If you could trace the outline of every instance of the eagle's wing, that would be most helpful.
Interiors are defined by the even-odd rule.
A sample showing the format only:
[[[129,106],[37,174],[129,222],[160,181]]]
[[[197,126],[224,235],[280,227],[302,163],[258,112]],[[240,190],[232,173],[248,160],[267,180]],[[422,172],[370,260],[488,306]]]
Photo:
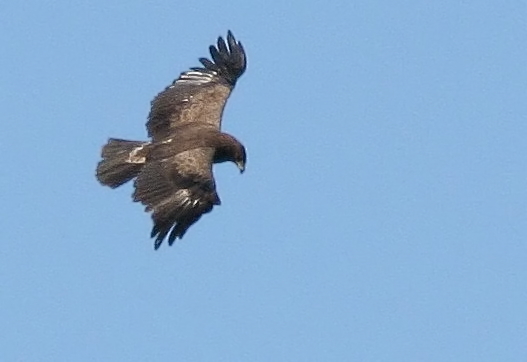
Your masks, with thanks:
[[[241,43],[236,40],[229,30],[226,40],[219,36],[216,46],[211,45],[209,48],[212,60],[199,58],[204,67],[196,67],[184,72],[168,87],[154,98],[151,105],[151,110],[146,126],[150,137],[155,141],[164,139],[173,134],[176,128],[194,123],[201,127],[207,126],[219,129],[221,124],[221,117],[226,102],[238,78],[244,73],[246,66],[246,55]]]
[[[168,240],[171,246],[176,238],[181,238],[190,226],[199,220],[202,215],[212,210],[213,206],[221,203],[216,191],[212,171],[214,148],[201,148],[182,152],[174,156],[160,160],[149,160],[135,181],[134,201],[139,201],[146,206],[146,211],[151,211],[154,224],[151,236],[155,238],[155,249],[159,248],[164,238],[170,233]]]

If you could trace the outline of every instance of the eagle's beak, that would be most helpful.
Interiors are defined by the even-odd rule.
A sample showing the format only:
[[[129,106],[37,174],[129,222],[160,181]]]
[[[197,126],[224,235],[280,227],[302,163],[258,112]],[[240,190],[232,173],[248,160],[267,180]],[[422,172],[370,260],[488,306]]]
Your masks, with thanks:
[[[240,173],[243,173],[245,170],[245,164],[242,162],[236,162],[236,164],[238,168],[240,171]]]

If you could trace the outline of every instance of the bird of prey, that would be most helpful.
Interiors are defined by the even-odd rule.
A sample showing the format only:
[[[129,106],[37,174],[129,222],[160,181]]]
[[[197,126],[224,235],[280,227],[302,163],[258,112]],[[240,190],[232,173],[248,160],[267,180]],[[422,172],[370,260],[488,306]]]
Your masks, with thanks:
[[[97,165],[96,176],[101,184],[115,188],[135,178],[133,200],[142,203],[151,215],[153,222],[151,237],[156,239],[154,246],[156,251],[168,235],[169,246],[178,238],[182,238],[190,226],[198,221],[203,214],[210,212],[215,205],[220,205],[212,170],[213,164],[229,161],[234,162],[242,173],[245,169],[246,153],[244,146],[234,137],[221,131],[222,114],[226,103],[237,81],[246,69],[246,56],[243,46],[229,31],[226,38],[219,37],[216,44],[209,47],[211,59],[199,58],[202,67],[189,68],[153,99],[146,127],[151,141],[134,141],[112,138],[102,147],[102,159]]]

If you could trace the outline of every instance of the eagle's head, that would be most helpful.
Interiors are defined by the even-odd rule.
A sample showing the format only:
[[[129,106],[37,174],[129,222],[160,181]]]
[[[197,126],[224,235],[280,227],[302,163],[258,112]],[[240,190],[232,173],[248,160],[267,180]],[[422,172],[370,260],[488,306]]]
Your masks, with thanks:
[[[220,144],[215,150],[214,159],[214,163],[231,162],[235,163],[240,171],[240,174],[244,172],[246,164],[246,152],[245,148],[237,139],[232,136],[222,132],[222,137],[218,137],[217,140]]]
[[[246,161],[246,151],[244,146],[240,144],[240,148],[239,146],[234,153],[234,159],[233,161],[237,166],[240,171],[240,173],[243,173],[245,169]]]

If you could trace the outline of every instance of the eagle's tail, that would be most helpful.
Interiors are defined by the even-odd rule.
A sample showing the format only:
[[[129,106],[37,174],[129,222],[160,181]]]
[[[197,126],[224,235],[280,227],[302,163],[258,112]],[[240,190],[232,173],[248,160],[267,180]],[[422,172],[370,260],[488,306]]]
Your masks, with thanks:
[[[110,138],[108,142],[102,149],[102,159],[98,164],[96,172],[96,177],[101,184],[114,188],[120,186],[136,177],[140,172],[146,161],[147,149],[144,147],[150,143],[146,142]]]

